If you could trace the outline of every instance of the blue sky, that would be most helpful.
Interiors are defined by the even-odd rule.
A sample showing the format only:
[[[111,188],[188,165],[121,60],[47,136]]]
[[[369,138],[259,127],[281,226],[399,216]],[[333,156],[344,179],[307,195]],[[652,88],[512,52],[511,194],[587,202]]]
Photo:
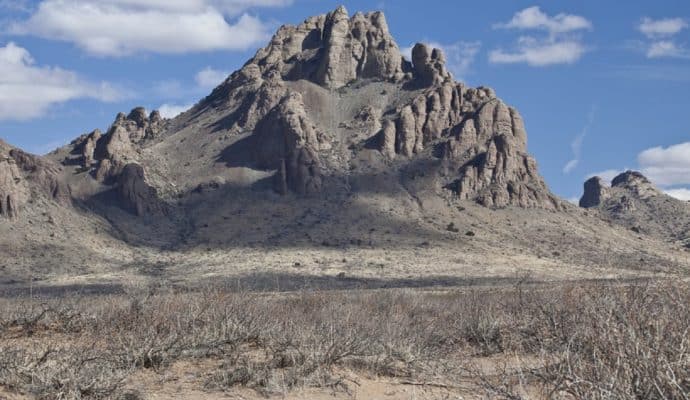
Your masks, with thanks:
[[[172,114],[202,98],[227,74],[241,66],[281,23],[299,23],[308,16],[324,13],[343,3],[350,12],[383,9],[392,33],[403,50],[418,41],[436,44],[444,49],[455,77],[473,86],[492,86],[500,97],[520,111],[527,125],[529,151],[536,157],[542,174],[554,192],[565,198],[579,197],[585,177],[598,172],[607,177],[625,168],[640,169],[656,183],[677,197],[690,199],[690,15],[690,1],[627,1],[623,7],[620,2],[595,0],[569,1],[421,1],[234,0],[0,0],[0,138],[40,154],[95,128],[106,129],[119,111],[127,111],[138,105]]]

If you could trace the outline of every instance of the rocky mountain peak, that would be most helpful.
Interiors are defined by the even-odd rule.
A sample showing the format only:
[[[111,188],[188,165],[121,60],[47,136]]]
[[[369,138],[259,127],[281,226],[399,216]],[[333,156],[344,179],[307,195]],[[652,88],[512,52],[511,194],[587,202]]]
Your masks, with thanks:
[[[637,171],[628,170],[620,174],[613,178],[611,185],[613,187],[630,188],[634,188],[652,186],[651,182],[641,173]]]
[[[124,207],[135,214],[163,214],[157,195],[184,198],[186,191],[215,179],[241,187],[256,177],[268,178],[274,192],[307,196],[341,195],[360,187],[359,180],[390,182],[389,176],[398,176],[394,184],[414,197],[417,190],[452,199],[474,201],[488,207],[520,206],[559,209],[562,202],[550,192],[538,172],[536,161],[527,153],[527,136],[521,114],[498,98],[492,88],[484,87],[472,88],[454,80],[446,67],[443,51],[418,42],[412,49],[411,62],[403,58],[382,12],[349,14],[343,6],[326,14],[309,18],[300,24],[281,26],[269,42],[195,107],[172,122],[138,107],[119,115],[105,134],[96,130],[74,141],[62,163],[79,166],[78,174],[86,172],[99,184],[116,190]],[[413,182],[408,176],[425,176]]]
[[[304,79],[330,89],[336,89],[358,79],[378,79],[397,82],[416,77],[426,86],[445,80],[449,75],[445,68],[445,58],[439,49],[431,49],[421,43],[414,47],[412,64],[402,57],[398,45],[390,34],[384,14],[380,12],[363,13],[359,12],[350,17],[345,7],[341,6],[327,14],[309,18],[299,25],[285,25],[280,28],[267,46],[259,50],[253,58],[249,60],[233,80],[236,85],[238,78],[242,77],[247,80],[268,78],[270,74],[276,73],[284,80],[294,81]]]
[[[616,198],[625,203],[630,203],[632,198],[643,199],[661,195],[663,194],[641,173],[637,171],[628,170],[614,177],[610,187],[606,186],[600,177],[596,176],[589,179],[584,183],[584,192],[579,203],[580,206],[586,208],[598,207],[605,203],[609,200],[614,201]]]
[[[620,174],[613,179],[611,183],[611,187],[626,190],[636,197],[642,199],[662,195],[663,193],[659,190],[640,172],[628,170]]]

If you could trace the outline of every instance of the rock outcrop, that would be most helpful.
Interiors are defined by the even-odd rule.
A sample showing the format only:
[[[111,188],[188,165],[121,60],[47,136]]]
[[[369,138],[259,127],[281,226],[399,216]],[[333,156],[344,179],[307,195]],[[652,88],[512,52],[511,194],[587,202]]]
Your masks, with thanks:
[[[15,160],[5,153],[0,155],[0,216],[12,218],[17,217],[20,209],[24,204],[28,198],[28,192],[22,181],[23,177],[20,173]]]
[[[301,95],[293,91],[287,96],[257,125],[254,135],[255,142],[254,149],[257,164],[260,168],[277,170],[274,181],[274,188],[279,192],[284,193],[288,190],[301,194],[316,193],[321,189],[321,170],[318,154],[320,138],[314,125],[309,118],[304,108]]]
[[[450,79],[450,75],[447,71],[445,65],[446,60],[444,54],[440,49],[430,48],[426,45],[418,42],[412,49],[412,61],[417,81],[423,86],[428,86],[440,84],[447,79]]]
[[[426,76],[434,81],[432,86],[400,109],[395,124],[387,123],[379,134],[379,150],[391,159],[397,154],[408,157],[421,153],[431,144],[440,146],[445,167],[451,177],[457,175],[445,187],[456,192],[460,198],[474,200],[488,207],[502,207],[513,205],[528,207],[559,208],[561,202],[550,192],[538,172],[536,162],[527,152],[524,123],[518,112],[498,99],[491,88],[466,88],[463,84],[449,81],[439,66]],[[425,55],[421,59],[443,61],[442,55],[430,56],[424,46],[417,46],[418,51]],[[439,85],[438,77],[444,77]]]
[[[646,198],[656,196],[662,194],[646,177],[639,172],[629,170],[620,174],[613,179],[611,183],[612,187],[624,189],[631,191],[639,198]]]
[[[119,176],[116,189],[120,200],[125,209],[139,216],[153,216],[162,215],[166,212],[164,203],[159,198],[156,189],[147,183],[143,167],[135,163],[131,163],[124,166]]]
[[[287,93],[284,81],[306,80],[330,89],[340,88],[357,79],[378,79],[392,81],[399,81],[412,74],[411,64],[402,57],[399,49],[389,32],[384,15],[378,12],[364,14],[358,13],[350,18],[345,8],[341,6],[331,13],[309,18],[297,26],[285,25],[278,30],[267,46],[261,49],[239,70],[235,72],[209,96],[202,102],[202,106],[221,104],[230,110],[232,123],[228,130],[234,134],[253,129],[256,123],[269,113]]]
[[[341,6],[334,11],[325,15],[310,18],[297,26],[285,25],[278,30],[268,46],[258,51],[256,55],[247,65],[257,65],[263,76],[270,70],[276,70],[284,80],[306,79],[328,88],[339,88],[358,78],[402,79],[405,71],[410,69],[401,56],[399,49],[389,32],[384,15],[379,12],[364,14],[358,13],[350,18],[346,9]]]
[[[41,196],[57,202],[64,205],[69,204],[71,200],[69,188],[61,179],[61,167],[49,160],[25,152],[0,141],[0,216],[13,218],[20,215],[21,210],[30,199]]]
[[[628,170],[614,177],[610,187],[605,186],[600,177],[595,176],[587,180],[584,185],[584,192],[579,202],[580,207],[589,208],[604,206],[612,210],[625,211],[634,209],[634,199],[641,200],[664,195],[640,172]]]
[[[141,146],[142,142],[156,138],[166,127],[167,121],[162,118],[157,110],[147,115],[144,108],[136,107],[127,116],[123,113],[118,114],[114,122],[104,136],[97,130],[86,136],[79,145],[83,149],[80,153],[83,161],[83,167],[88,169],[95,164],[94,176],[98,181],[110,184],[115,182],[125,165],[138,160],[137,149]]]
[[[584,184],[584,191],[583,195],[579,201],[579,207],[588,208],[596,207],[603,203],[607,199],[609,198],[609,188],[603,183],[601,177],[595,176],[586,181]]]

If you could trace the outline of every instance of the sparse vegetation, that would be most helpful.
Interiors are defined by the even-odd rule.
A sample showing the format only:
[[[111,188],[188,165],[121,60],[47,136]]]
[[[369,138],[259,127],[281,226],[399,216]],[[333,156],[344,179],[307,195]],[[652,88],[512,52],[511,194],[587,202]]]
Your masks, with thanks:
[[[229,390],[240,385],[265,394],[281,393],[303,385],[348,390],[347,380],[340,374],[343,370],[482,391],[489,398],[523,399],[534,398],[598,399],[687,399],[690,394],[690,287],[681,283],[649,283],[641,285],[579,284],[565,287],[527,288],[520,285],[507,289],[434,292],[399,290],[344,292],[251,293],[212,289],[189,293],[140,291],[126,295],[41,300],[37,299],[0,300],[0,387],[44,399],[109,398],[132,395],[126,379],[143,370],[162,372],[182,360],[214,360],[214,366],[203,372],[206,390]]]

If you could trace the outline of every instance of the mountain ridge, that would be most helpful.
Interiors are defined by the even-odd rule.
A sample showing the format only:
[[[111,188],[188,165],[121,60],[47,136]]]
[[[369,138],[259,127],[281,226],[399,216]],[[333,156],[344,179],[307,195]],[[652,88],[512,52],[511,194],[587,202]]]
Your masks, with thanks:
[[[361,265],[388,266],[388,274],[493,273],[511,273],[522,265],[543,266],[544,277],[577,274],[596,276],[592,265],[609,265],[613,255],[624,265],[614,271],[676,271],[687,267],[682,250],[653,229],[647,241],[641,241],[639,233],[609,223],[606,215],[576,208],[554,195],[543,180],[533,157],[527,152],[527,134],[520,112],[501,101],[491,87],[472,88],[454,80],[446,68],[444,52],[419,43],[412,48],[412,60],[404,60],[381,12],[348,14],[343,6],[331,12],[280,28],[270,42],[196,105],[172,120],[139,107],[118,115],[106,132],[91,131],[42,158],[0,146],[8,162],[0,165],[0,197],[11,200],[0,230],[0,249],[14,256],[9,267],[18,278],[25,268],[52,279],[73,279],[76,270],[93,279],[115,280],[132,273],[137,279],[153,280],[171,273],[179,280],[191,268],[200,279],[208,274],[228,275],[257,269],[263,259],[273,268],[304,252],[329,261],[312,265],[312,272],[347,267],[364,276],[375,271],[340,261],[355,256]],[[52,261],[63,260],[64,271],[47,272]]]

